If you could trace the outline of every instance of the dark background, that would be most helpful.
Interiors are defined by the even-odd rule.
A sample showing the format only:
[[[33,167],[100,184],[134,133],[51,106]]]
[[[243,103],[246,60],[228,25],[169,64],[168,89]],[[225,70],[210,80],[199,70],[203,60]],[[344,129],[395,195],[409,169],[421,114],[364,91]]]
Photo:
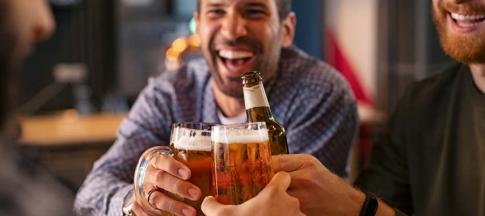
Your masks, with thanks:
[[[191,17],[191,12],[195,6],[195,0],[150,0],[148,5],[136,5],[128,4],[129,0],[52,0],[51,6],[57,23],[56,33],[53,38],[37,46],[33,55],[28,60],[21,77],[21,95],[19,103],[27,114],[40,114],[68,108],[75,108],[79,98],[74,96],[75,84],[61,84],[57,90],[41,91],[56,83],[53,75],[54,67],[60,63],[81,63],[87,66],[88,78],[81,84],[90,90],[88,99],[95,111],[105,111],[106,101],[117,101],[117,104],[128,104],[128,106],[121,106],[120,110],[127,109],[139,92],[146,84],[148,77],[157,75],[164,70],[163,55],[170,43],[177,37],[189,34],[188,23]],[[443,53],[431,20],[431,1],[413,0],[379,0],[378,69],[376,102],[381,110],[392,111],[399,97],[410,82],[426,77],[450,61]],[[293,0],[293,7],[298,17],[295,44],[315,57],[322,59],[324,55],[324,14],[324,1],[316,0]],[[25,106],[34,99],[41,101],[39,108]]]

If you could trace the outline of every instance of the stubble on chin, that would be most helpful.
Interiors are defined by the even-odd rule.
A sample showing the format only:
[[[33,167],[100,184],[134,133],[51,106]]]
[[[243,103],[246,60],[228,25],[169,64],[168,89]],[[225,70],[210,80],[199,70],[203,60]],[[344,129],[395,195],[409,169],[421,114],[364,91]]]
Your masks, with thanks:
[[[233,98],[242,99],[243,99],[243,88],[241,83],[241,88],[237,88],[225,85],[222,83],[217,83],[216,81],[217,88],[224,94]],[[242,83],[242,79],[241,82]]]
[[[454,35],[448,31],[447,26],[447,19],[446,15],[439,14],[435,10],[433,13],[433,20],[440,39],[441,45],[446,54],[457,61],[466,64],[480,64],[485,63],[485,30],[479,30],[472,35]]]

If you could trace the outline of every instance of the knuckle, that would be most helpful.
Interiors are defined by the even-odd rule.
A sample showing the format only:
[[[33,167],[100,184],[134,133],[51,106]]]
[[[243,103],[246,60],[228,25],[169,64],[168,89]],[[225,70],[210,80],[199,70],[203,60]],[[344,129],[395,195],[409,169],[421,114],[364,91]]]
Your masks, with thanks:
[[[290,198],[290,203],[295,207],[297,208],[295,209],[300,209],[300,202],[297,198],[291,197]]]
[[[162,192],[153,192],[151,196],[149,196],[148,203],[152,205],[157,203],[161,200],[163,200],[164,196],[160,193]]]
[[[192,186],[188,183],[180,180],[178,181],[176,181],[174,185],[174,189],[179,192],[186,191]]]
[[[156,175],[154,184],[160,188],[168,191],[169,192],[184,196],[189,189],[189,188],[193,186],[188,182],[182,180],[174,176],[173,176],[169,173],[163,171],[159,171]]]
[[[271,185],[267,185],[269,186],[266,186],[266,190],[267,190],[266,192],[267,196],[272,197],[274,197],[281,193],[280,189],[279,189],[276,187]]]
[[[158,155],[154,157],[150,160],[152,160],[152,164],[158,168],[164,166],[162,165],[166,164],[169,159],[170,156],[164,155]]]
[[[168,210],[168,208],[166,207],[170,206],[171,199],[160,192],[155,192],[153,196],[152,194],[151,200],[149,200],[150,203],[157,208],[163,210]]]
[[[307,156],[304,161],[304,163],[305,163],[307,167],[314,168],[318,166],[319,161],[316,159],[310,156]]]
[[[172,157],[173,156],[168,155],[159,155],[156,164],[156,168],[167,172],[175,175],[178,173],[179,169],[183,169],[183,164]]]
[[[158,156],[153,159],[155,159],[155,163],[157,167],[162,168],[168,163],[170,163],[170,156],[164,155],[158,155]]]
[[[313,158],[309,156],[305,156],[304,158],[304,162],[307,164],[314,164]]]
[[[174,160],[176,159],[171,159],[173,160],[167,161],[167,163],[165,165],[166,170],[170,172],[175,174],[175,173],[179,172],[178,171],[181,167],[181,166],[178,161]]]
[[[182,210],[184,208],[183,204],[176,201],[166,196],[164,196],[165,198],[158,201],[156,206],[161,210],[171,213],[174,213],[178,215],[183,215]]]
[[[171,200],[167,197],[163,196],[163,198],[158,199],[154,204],[158,209],[171,212],[170,209],[172,205],[172,200]]]
[[[159,170],[156,174],[154,179],[157,184],[157,185],[162,186],[159,184],[163,184],[167,178],[168,173]]]
[[[316,166],[321,165],[321,163],[318,159],[313,156],[309,156],[312,163],[312,164]]]
[[[170,155],[161,154],[156,157],[159,158],[160,161],[164,161],[169,160],[173,157]]]

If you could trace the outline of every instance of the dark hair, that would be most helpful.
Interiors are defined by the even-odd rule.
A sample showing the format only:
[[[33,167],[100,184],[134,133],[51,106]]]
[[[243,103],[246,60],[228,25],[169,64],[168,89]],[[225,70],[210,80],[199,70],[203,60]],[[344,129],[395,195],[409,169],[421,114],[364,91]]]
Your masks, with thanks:
[[[292,9],[291,4],[292,4],[292,0],[276,0],[277,2],[278,7],[278,11],[280,19],[281,20],[285,19],[288,16]]]
[[[13,104],[11,100],[13,99],[12,95],[13,93],[12,88],[13,72],[16,68],[16,64],[14,58],[14,52],[16,43],[15,39],[12,35],[9,18],[9,1],[4,0],[0,0],[0,66],[0,133],[2,129],[3,130]]]
[[[278,8],[278,16],[279,14],[280,21],[282,21],[288,16],[291,11],[291,8],[292,0],[275,0],[277,4]],[[200,0],[197,0],[197,10],[200,10]]]

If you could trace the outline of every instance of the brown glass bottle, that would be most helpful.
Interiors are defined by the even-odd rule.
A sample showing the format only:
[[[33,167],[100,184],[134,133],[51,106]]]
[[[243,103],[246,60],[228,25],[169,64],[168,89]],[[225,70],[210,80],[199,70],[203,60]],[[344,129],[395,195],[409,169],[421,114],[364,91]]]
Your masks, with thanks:
[[[284,154],[289,154],[285,130],[284,127],[275,120],[270,109],[270,107],[264,88],[261,76],[259,72],[255,71],[251,71],[246,73],[242,75],[243,85],[244,98],[247,117],[248,122],[266,122],[268,130],[271,147],[272,155]]]

